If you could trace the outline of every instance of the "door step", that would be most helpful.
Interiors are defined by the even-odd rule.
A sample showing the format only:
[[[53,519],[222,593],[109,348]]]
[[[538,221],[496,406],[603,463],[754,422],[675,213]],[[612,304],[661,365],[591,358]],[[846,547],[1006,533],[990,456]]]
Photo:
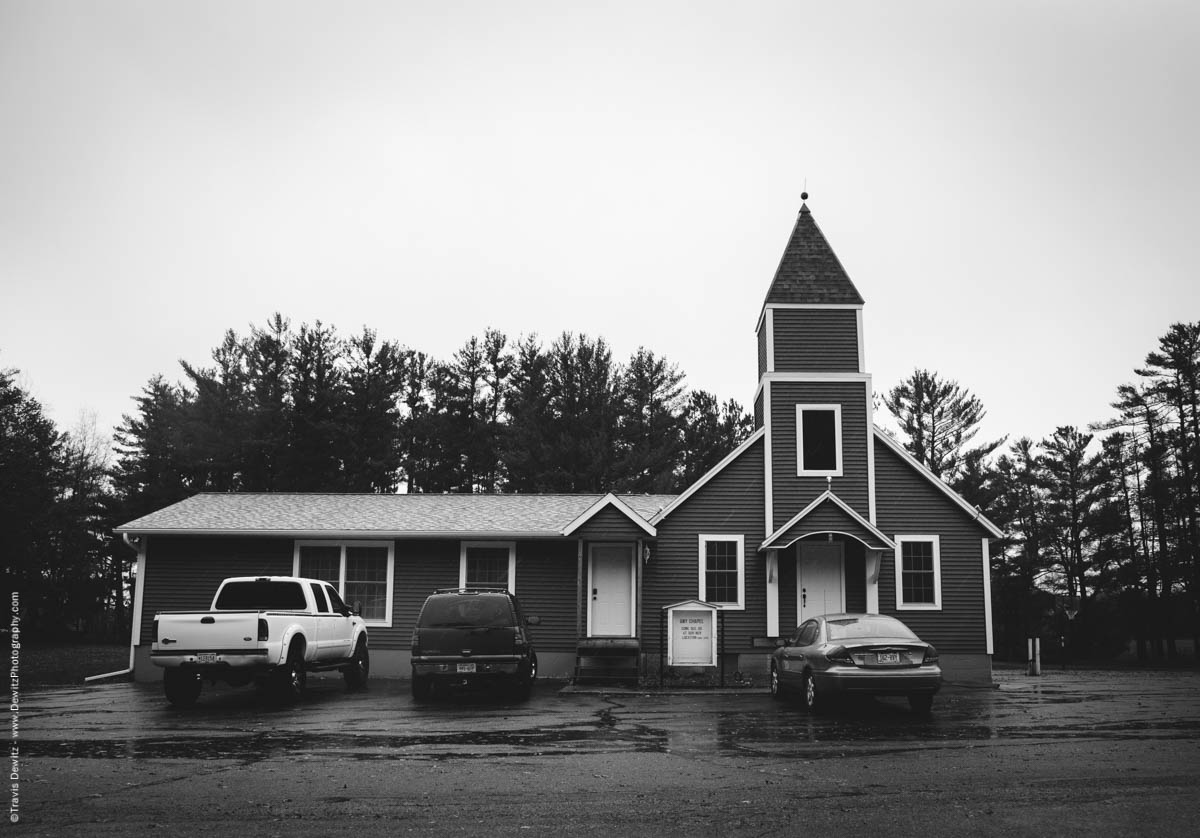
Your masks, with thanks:
[[[608,640],[589,640],[578,644],[574,680],[575,684],[607,684],[627,686],[636,686],[639,679],[640,643],[635,639],[624,638]]]

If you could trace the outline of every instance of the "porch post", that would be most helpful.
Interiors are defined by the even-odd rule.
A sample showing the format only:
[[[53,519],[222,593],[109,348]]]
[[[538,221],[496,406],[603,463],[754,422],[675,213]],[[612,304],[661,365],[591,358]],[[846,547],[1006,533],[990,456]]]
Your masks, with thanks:
[[[779,571],[778,550],[767,550],[766,563],[766,633],[768,637],[778,637],[780,633],[779,628]]]
[[[577,583],[576,592],[577,620],[576,633],[577,641],[585,636],[584,629],[584,615],[583,611],[584,593],[584,543],[582,539],[577,539]]]
[[[866,612],[873,614],[879,614],[879,596],[878,583],[882,562],[883,550],[868,548],[865,550],[866,560]]]

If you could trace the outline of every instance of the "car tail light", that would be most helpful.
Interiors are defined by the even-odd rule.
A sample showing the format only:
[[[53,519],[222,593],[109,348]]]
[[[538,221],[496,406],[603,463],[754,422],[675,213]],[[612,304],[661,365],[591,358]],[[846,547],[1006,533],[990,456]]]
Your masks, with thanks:
[[[153,621],[153,642],[157,643],[159,639],[159,622],[157,616]]]
[[[267,641],[269,638],[269,630],[268,621],[263,618],[258,618],[258,641],[263,642]]]
[[[419,636],[420,630],[415,628],[414,627],[411,643],[411,650],[413,654],[416,654],[420,647],[419,642]]]
[[[848,650],[843,647],[835,647],[825,654],[826,658],[831,662],[840,664],[853,666],[854,662]]]
[[[927,646],[925,652],[924,658],[922,662],[924,664],[933,664],[938,662],[938,654],[936,650],[933,646]]]

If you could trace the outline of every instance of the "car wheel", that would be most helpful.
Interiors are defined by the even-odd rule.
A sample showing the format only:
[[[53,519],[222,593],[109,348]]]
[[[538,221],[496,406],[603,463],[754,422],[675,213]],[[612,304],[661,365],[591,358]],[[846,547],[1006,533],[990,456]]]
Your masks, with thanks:
[[[810,672],[805,672],[803,679],[803,692],[805,708],[810,712],[815,713],[821,712],[824,708],[825,703],[823,698],[818,692],[815,680]]]
[[[361,636],[356,646],[352,662],[342,670],[343,675],[347,688],[354,690],[365,688],[368,679],[370,666],[369,653],[366,638]]]
[[[785,689],[781,681],[779,672],[776,664],[772,663],[770,670],[770,692],[773,698],[777,700],[783,700],[785,697]]]
[[[164,673],[163,681],[165,694],[168,701],[173,707],[184,708],[192,706],[198,698],[202,689],[202,683],[199,674],[177,669],[166,669]]]
[[[537,676],[537,660],[535,655],[531,655],[527,674],[518,678],[516,689],[516,694],[519,700],[528,700],[531,696],[533,684]]]
[[[293,644],[289,649],[287,662],[280,672],[277,683],[278,694],[281,700],[289,703],[297,701],[302,697],[306,686],[306,674],[303,657],[303,647]]]
[[[914,713],[925,715],[931,712],[934,695],[927,693],[909,695],[908,700],[911,708]]]
[[[430,697],[432,684],[429,678],[413,676],[411,684],[412,697],[415,701],[425,701]]]

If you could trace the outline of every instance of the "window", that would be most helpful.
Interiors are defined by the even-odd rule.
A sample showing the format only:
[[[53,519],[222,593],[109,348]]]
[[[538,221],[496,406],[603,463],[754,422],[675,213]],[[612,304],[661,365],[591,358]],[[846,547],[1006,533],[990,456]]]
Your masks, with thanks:
[[[330,613],[330,610],[325,592],[325,586],[318,582],[311,582],[310,585],[312,590],[317,611],[320,613]]]
[[[896,587],[897,609],[925,610],[941,610],[940,551],[939,536],[911,536],[896,536]]]
[[[328,590],[331,608],[336,611],[342,600],[357,608],[368,625],[391,626],[394,561],[394,544],[385,542],[296,542],[295,575],[328,583],[333,588]]]
[[[308,604],[301,584],[296,582],[278,581],[263,579],[249,581],[229,582],[222,587],[215,606],[215,610],[237,611],[242,610],[277,610],[281,611],[304,610]]]
[[[815,621],[808,621],[800,626],[797,630],[794,642],[790,645],[797,646],[806,646],[813,645],[817,641],[819,634],[819,624]]]
[[[744,535],[708,535],[700,534],[699,539],[699,599],[726,609],[744,609]]]
[[[799,476],[842,476],[842,466],[841,405],[797,405],[797,467]]]
[[[461,547],[460,560],[460,587],[501,587],[515,593],[515,542],[464,542]]]

